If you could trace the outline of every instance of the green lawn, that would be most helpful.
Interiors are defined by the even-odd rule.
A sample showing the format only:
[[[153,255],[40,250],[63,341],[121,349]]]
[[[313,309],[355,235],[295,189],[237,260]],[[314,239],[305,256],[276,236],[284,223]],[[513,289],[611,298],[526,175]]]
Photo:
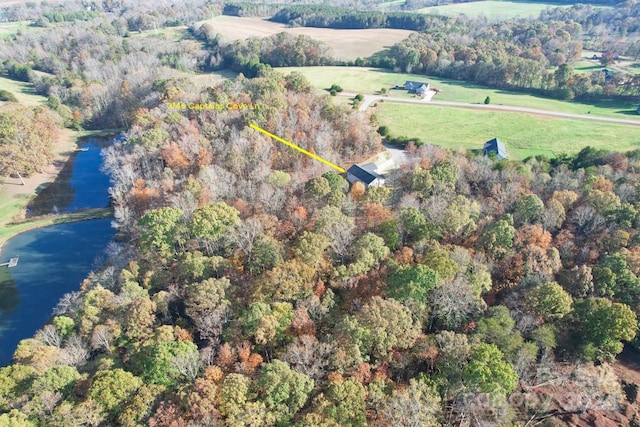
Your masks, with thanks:
[[[465,82],[420,75],[396,73],[389,70],[359,67],[336,67],[292,67],[278,68],[283,72],[298,71],[305,75],[312,85],[320,89],[328,88],[334,83],[341,85],[345,91],[367,94],[377,94],[382,87],[389,89],[396,85],[403,85],[405,80],[414,80],[430,82],[431,86],[442,90],[432,100],[437,101],[450,101],[472,103],[482,103],[486,96],[490,96],[492,104],[519,106],[586,115],[589,111],[594,115],[640,120],[640,116],[634,114],[638,103],[630,102],[625,103],[606,101],[595,103],[585,103],[556,100],[538,96],[487,88]],[[396,97],[410,97],[404,90],[390,90],[388,95]]]
[[[23,31],[29,28],[31,23],[30,21],[17,21],[15,22],[6,22],[0,23],[0,38],[7,38],[15,34],[19,31]]]
[[[504,141],[512,159],[522,159],[530,155],[543,154],[552,157],[561,153],[575,153],[585,146],[624,151],[640,147],[640,133],[637,127],[579,120],[533,117],[526,114],[506,112],[483,111],[455,108],[386,103],[379,103],[376,114],[381,125],[386,125],[390,128],[391,136],[402,136],[419,138],[425,142],[448,148],[460,148],[479,149],[486,140],[497,137]]]
[[[37,95],[33,89],[33,86],[29,83],[17,81],[4,77],[0,77],[0,89],[3,89],[13,93],[20,103],[27,105],[38,105],[46,102],[46,97],[39,95]],[[0,105],[3,104],[0,100]]]
[[[538,17],[543,10],[560,6],[555,4],[528,2],[497,1],[488,0],[486,1],[480,1],[464,3],[458,3],[438,6],[428,7],[416,10],[416,12],[449,16],[465,15],[469,17],[476,17],[485,16],[490,19],[495,20],[505,20],[520,17]]]

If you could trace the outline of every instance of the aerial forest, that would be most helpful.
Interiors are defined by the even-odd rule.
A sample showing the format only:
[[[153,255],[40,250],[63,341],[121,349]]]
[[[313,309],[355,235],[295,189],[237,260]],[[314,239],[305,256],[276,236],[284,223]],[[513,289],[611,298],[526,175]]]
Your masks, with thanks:
[[[224,5],[205,1],[148,11],[145,6],[107,0],[90,13],[81,4],[64,10],[45,5],[4,10],[18,19],[32,18],[47,32],[26,32],[0,42],[1,72],[17,80],[28,80],[49,101],[40,107],[1,106],[0,115],[0,174],[32,173],[49,160],[49,148],[59,127],[120,130],[122,136],[103,152],[103,169],[109,174],[117,240],[106,250],[105,263],[57,303],[49,323],[18,345],[11,364],[0,369],[0,426],[122,426],[179,427],[212,426],[507,426],[640,425],[636,402],[639,385],[619,379],[613,363],[621,353],[640,351],[637,334],[640,311],[640,150],[622,153],[585,147],[578,154],[510,161],[426,144],[407,147],[408,161],[377,188],[350,182],[340,173],[248,127],[252,123],[346,169],[384,151],[377,119],[314,89],[301,73],[280,73],[272,66],[332,64],[331,52],[312,38],[282,34],[236,42],[221,41],[213,26],[191,24],[224,11]],[[579,36],[587,27],[573,18],[560,22],[560,13],[582,14],[577,6],[574,12],[548,12],[546,22],[490,25],[433,18],[434,33],[417,33],[370,61],[409,71],[546,90],[559,97],[637,96],[639,80],[607,81],[603,75],[573,76],[569,63],[583,52]],[[160,43],[139,34],[155,27],[188,26],[182,39]],[[230,68],[242,73],[204,86],[196,82],[195,74]],[[172,108],[179,105],[251,105],[255,108]],[[40,146],[14,144],[18,135]],[[304,19],[279,12],[283,21]],[[563,71],[542,72],[549,63]],[[38,127],[27,126],[37,115]]]

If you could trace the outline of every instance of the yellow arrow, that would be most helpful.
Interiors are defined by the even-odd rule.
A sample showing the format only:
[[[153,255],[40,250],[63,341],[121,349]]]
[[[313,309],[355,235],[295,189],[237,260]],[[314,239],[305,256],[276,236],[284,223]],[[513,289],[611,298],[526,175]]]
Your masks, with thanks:
[[[326,160],[321,157],[309,152],[298,146],[263,129],[252,123],[250,123],[249,126],[254,129],[282,143],[304,154],[313,158],[341,172],[345,172],[346,170]]]

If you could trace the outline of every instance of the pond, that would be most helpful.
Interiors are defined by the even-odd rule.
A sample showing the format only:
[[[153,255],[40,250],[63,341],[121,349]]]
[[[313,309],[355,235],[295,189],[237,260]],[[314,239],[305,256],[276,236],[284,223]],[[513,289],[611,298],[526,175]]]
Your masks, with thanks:
[[[13,268],[0,267],[0,366],[8,365],[19,341],[30,337],[51,318],[52,310],[64,294],[75,291],[90,272],[100,266],[107,244],[113,239],[114,231],[111,225],[111,218],[55,225],[23,233],[8,241],[0,251],[0,264],[15,256],[19,257],[18,265]],[[109,178],[100,171],[101,162],[100,147],[105,144],[95,141],[89,141],[82,146],[90,150],[77,152],[66,166],[60,177],[37,197],[29,206],[30,213],[68,212],[84,208],[105,207],[109,202],[108,196]]]

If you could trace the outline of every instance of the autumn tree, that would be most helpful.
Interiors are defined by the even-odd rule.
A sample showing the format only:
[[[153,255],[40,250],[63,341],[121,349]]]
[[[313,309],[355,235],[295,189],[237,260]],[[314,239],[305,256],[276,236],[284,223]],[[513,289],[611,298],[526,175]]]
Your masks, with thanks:
[[[10,103],[0,108],[0,175],[5,176],[27,177],[41,170],[53,160],[53,145],[57,138],[58,131],[56,114],[44,106],[28,107],[15,103]]]

